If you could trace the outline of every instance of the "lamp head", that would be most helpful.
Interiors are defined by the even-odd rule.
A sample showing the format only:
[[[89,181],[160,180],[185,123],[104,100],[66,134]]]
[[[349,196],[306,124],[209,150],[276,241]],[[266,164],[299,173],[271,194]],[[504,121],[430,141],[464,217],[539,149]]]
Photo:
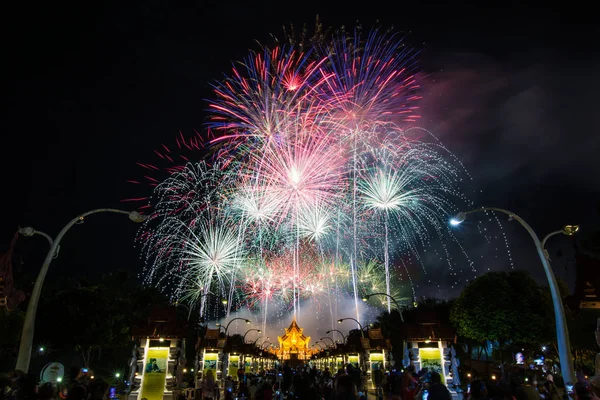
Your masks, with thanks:
[[[227,305],[228,304],[228,300],[226,299],[222,299],[221,302],[223,305]]]
[[[370,297],[366,295],[362,297],[362,301],[365,302],[367,302],[369,298]]]
[[[343,319],[339,319],[338,322],[340,325],[343,321]]]
[[[250,324],[251,322],[251,321],[247,319],[245,320],[246,324]]]
[[[141,223],[145,221],[148,217],[148,216],[142,214],[137,211],[131,211],[129,214],[129,219],[134,222],[137,223]]]
[[[33,236],[35,233],[35,229],[32,227],[20,227],[18,228],[18,232],[20,235],[27,236]]]
[[[567,225],[563,227],[562,232],[564,234],[568,236],[571,236],[578,232],[579,228],[579,225]]]
[[[261,333],[262,332],[259,328],[257,331],[257,333]]]
[[[466,218],[466,213],[464,212],[460,212],[457,214],[452,218],[451,218],[449,222],[451,226],[457,226],[464,222]]]

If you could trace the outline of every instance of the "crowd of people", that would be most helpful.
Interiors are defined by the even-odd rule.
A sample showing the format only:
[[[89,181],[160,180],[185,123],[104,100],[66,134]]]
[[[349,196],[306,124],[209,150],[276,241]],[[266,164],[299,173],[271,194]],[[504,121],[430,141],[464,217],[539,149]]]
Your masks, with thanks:
[[[109,400],[111,396],[110,390],[111,386],[102,379],[91,379],[90,375],[75,371],[71,374],[75,378],[57,383],[44,382],[40,383],[35,375],[30,373],[26,374],[19,371],[12,372],[7,378],[0,383],[0,400]]]
[[[373,369],[369,383],[365,373],[351,363],[334,373],[327,368],[322,369],[306,366],[293,368],[286,364],[277,370],[263,371],[257,374],[247,373],[240,369],[235,380],[230,376],[220,383],[212,370],[208,370],[198,382],[189,382],[189,387],[182,392],[178,400],[365,400],[452,400],[452,395],[439,373],[422,369],[417,374],[411,366],[403,371],[384,372],[381,368]],[[466,400],[600,400],[589,381],[581,379],[571,388],[559,389],[550,374],[541,380],[524,374],[518,374],[494,381],[471,380],[461,395]],[[91,379],[88,375],[79,373],[69,383],[39,383],[34,375],[15,372],[0,382],[0,400],[108,400],[116,398],[111,395],[111,386],[100,379]]]
[[[328,368],[320,370],[306,366],[306,367],[293,368],[286,364],[277,370],[264,371],[258,374],[247,374],[240,370],[237,375],[237,382],[230,375],[224,380],[222,390],[225,400],[261,400],[265,399],[272,400],[305,399],[366,399],[365,384],[365,378],[359,369],[350,364],[333,375]],[[201,399],[217,400],[220,396],[219,386],[214,377],[214,373],[210,372],[204,376],[198,388],[196,400]]]
[[[295,368],[285,365],[278,370],[264,371],[258,374],[246,374],[240,369],[237,381],[228,376],[220,387],[212,372],[205,375],[204,379],[200,381],[198,389],[189,400],[220,400],[222,391],[225,400],[289,400],[294,399],[305,400],[361,400],[365,399],[388,400],[452,400],[453,396],[439,373],[423,369],[416,373],[413,367],[409,366],[405,371],[395,371],[385,372],[380,368],[375,368],[372,372],[371,381],[367,382],[366,374],[354,365],[348,363],[344,369],[340,369],[333,375],[328,367],[322,370],[306,366]],[[544,378],[543,382],[539,382],[534,378],[522,373],[495,381],[488,382],[478,379],[472,380],[460,394],[464,400],[599,400],[588,381],[582,380],[575,384],[572,391],[558,389],[551,374]]]
[[[225,379],[222,389],[225,400],[289,400],[293,399],[320,400],[367,400],[370,385],[371,398],[404,400],[408,399],[427,400],[427,396],[432,400],[451,400],[450,391],[442,384],[440,375],[434,372],[424,375],[414,374],[414,370],[409,368],[406,373],[384,373],[382,369],[376,368],[372,373],[372,383],[367,382],[367,375],[352,363],[333,373],[327,367],[322,370],[307,366],[295,368],[285,365],[281,369],[252,374],[238,373],[237,382],[229,376]],[[195,399],[219,400],[221,391],[213,373],[209,371],[200,382]]]

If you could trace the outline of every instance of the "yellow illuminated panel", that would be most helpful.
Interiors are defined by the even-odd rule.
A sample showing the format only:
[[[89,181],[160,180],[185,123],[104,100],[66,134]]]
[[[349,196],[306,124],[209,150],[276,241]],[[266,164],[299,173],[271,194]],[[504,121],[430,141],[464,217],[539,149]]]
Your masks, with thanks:
[[[231,355],[229,356],[229,360],[228,375],[231,376],[234,380],[238,380],[237,373],[239,366],[240,359],[239,355]]]
[[[376,368],[378,366],[383,369],[384,367],[384,354],[382,353],[371,353],[370,356],[370,372]]]
[[[169,352],[169,348],[150,348],[147,352],[147,356],[146,365],[144,371],[140,398],[145,398],[149,400],[162,400],[164,395],[166,375],[167,363]]]
[[[426,368],[430,371],[435,371],[442,375],[442,378],[445,379],[445,377],[440,350],[439,348],[420,348],[419,351],[421,366],[420,364],[421,369]]]
[[[214,371],[216,377],[217,370],[217,366],[218,354],[216,353],[205,353],[204,358],[204,363],[203,368],[205,373],[208,370],[212,370]]]
[[[356,367],[358,367],[359,363],[359,356],[357,355],[350,355],[352,356],[348,356],[348,363],[350,363],[354,365]]]

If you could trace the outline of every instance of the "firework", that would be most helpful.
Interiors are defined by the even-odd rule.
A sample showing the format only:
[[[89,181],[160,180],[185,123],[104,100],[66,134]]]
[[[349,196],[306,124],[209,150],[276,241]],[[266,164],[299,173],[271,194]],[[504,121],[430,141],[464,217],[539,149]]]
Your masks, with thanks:
[[[396,35],[375,30],[365,35],[357,29],[352,35],[336,34],[306,50],[291,46],[278,46],[251,53],[242,63],[235,64],[230,75],[214,86],[216,98],[210,105],[212,115],[205,141],[210,150],[205,158],[170,168],[167,178],[157,182],[150,200],[153,210],[139,237],[147,260],[146,281],[162,286],[178,300],[201,304],[200,311],[206,315],[206,298],[226,297],[232,303],[261,311],[265,329],[268,309],[293,309],[296,315],[303,299],[311,298],[319,311],[328,310],[333,318],[340,297],[380,292],[396,298],[416,297],[410,269],[414,263],[426,271],[424,251],[441,243],[442,252],[450,270],[455,266],[448,247],[457,244],[469,265],[474,264],[444,223],[459,207],[470,203],[461,186],[467,174],[460,162],[428,131],[400,126],[417,121],[418,83],[416,77],[415,54]]]

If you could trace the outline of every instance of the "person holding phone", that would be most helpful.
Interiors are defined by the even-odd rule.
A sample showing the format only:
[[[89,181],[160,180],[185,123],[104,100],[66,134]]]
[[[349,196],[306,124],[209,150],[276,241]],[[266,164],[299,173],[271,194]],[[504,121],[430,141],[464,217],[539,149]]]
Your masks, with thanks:
[[[430,383],[425,382],[421,384],[419,389],[413,398],[416,400],[452,400],[452,396],[450,392],[446,386],[442,382],[441,375],[433,370],[429,375]]]
[[[421,389],[417,393],[414,398],[417,399],[419,395],[421,400],[452,400],[452,395],[446,386],[442,382],[442,376],[438,373],[432,370],[429,374],[429,383],[423,383]]]
[[[414,400],[428,400],[429,392],[429,383],[427,382],[423,382],[418,385],[418,387],[416,392],[414,395]]]

